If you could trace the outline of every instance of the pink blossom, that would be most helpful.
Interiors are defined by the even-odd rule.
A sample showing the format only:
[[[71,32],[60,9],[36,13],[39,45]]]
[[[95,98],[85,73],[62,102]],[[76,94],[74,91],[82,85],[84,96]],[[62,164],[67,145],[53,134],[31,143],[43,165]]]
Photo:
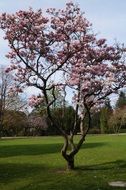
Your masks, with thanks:
[[[43,97],[39,97],[39,96],[32,95],[29,99],[29,106],[34,107],[41,104],[43,101]]]

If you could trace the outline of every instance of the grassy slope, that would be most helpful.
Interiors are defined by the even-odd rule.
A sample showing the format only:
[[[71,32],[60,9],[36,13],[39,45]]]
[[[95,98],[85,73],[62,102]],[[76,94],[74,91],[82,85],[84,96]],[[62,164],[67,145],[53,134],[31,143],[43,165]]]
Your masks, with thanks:
[[[103,190],[107,190],[114,189],[118,190],[124,188],[113,188],[108,186],[108,182],[115,180],[126,180],[126,136],[106,136],[91,136],[87,137],[86,142],[83,146],[81,150],[78,154],[76,158],[76,166],[79,166],[76,170],[71,172],[65,171],[65,162],[60,155],[60,149],[62,145],[62,138],[58,137],[50,137],[36,138],[20,139],[0,140],[0,190],[65,190]]]

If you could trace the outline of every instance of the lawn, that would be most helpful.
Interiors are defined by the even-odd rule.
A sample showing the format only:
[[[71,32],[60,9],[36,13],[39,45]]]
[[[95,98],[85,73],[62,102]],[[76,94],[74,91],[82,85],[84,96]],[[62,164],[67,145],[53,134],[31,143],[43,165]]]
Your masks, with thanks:
[[[88,136],[85,143],[80,151],[76,157],[75,163],[77,167],[75,171],[66,171],[65,168],[66,164],[60,154],[60,149],[62,146],[63,141],[61,137],[47,137],[35,138],[13,139],[4,139],[0,140],[0,190],[108,190],[112,189],[117,190],[126,188],[117,188],[109,187],[108,182],[119,180],[126,181],[126,135],[101,135],[97,136]]]

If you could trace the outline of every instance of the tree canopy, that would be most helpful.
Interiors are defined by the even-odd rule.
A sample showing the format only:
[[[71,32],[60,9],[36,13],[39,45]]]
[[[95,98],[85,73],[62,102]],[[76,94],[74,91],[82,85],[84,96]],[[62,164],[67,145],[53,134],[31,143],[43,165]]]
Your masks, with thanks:
[[[41,104],[45,99],[46,105],[46,110],[49,118],[53,126],[58,129],[65,139],[63,148],[62,149],[62,154],[68,163],[69,168],[74,168],[74,157],[79,150],[91,126],[91,111],[98,108],[104,101],[107,96],[115,92],[119,89],[125,86],[126,76],[125,53],[125,48],[116,44],[112,46],[108,45],[106,39],[99,39],[92,31],[92,25],[85,17],[85,15],[81,12],[79,7],[71,2],[66,4],[65,8],[61,10],[58,10],[54,8],[46,9],[47,16],[43,15],[42,10],[35,11],[31,8],[27,11],[19,11],[14,14],[9,14],[3,13],[0,17],[0,27],[5,33],[5,39],[8,40],[10,51],[7,56],[10,60],[11,64],[5,72],[14,71],[15,73],[15,80],[20,82],[20,86],[16,87],[14,91],[21,92],[25,86],[33,86],[41,91],[41,97],[34,97],[29,100],[32,105]],[[54,91],[58,88],[64,93],[64,100],[66,97],[66,88],[71,88],[73,92],[73,102],[76,114],[75,115],[73,125],[70,132],[70,136],[66,134],[64,130],[56,123],[50,110],[51,107],[57,99]],[[77,127],[78,120],[80,120],[80,141],[76,144],[72,141]],[[85,127],[84,122],[85,116],[88,117],[88,126]],[[51,101],[48,96],[50,90],[52,97]],[[71,146],[71,151],[68,151],[69,145]]]

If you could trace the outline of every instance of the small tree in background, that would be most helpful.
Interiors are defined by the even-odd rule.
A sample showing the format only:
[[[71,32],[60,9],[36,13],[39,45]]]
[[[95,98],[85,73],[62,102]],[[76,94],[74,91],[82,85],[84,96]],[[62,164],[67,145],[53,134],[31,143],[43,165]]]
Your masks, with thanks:
[[[28,117],[27,125],[26,130],[26,134],[29,135],[34,135],[32,136],[39,135],[45,135],[48,127],[47,123],[46,118],[43,114],[43,116],[36,112],[32,112]]]
[[[123,56],[125,49],[118,46],[108,46],[105,39],[97,39],[96,35],[92,34],[91,25],[81,12],[78,6],[77,6],[72,3],[67,3],[65,9],[61,10],[51,9],[53,8],[47,10],[48,18],[43,15],[41,9],[35,12],[31,9],[27,11],[20,11],[14,14],[9,14],[3,13],[0,17],[0,27],[5,33],[5,39],[8,40],[10,51],[7,56],[11,60],[11,64],[7,71],[8,72],[14,69],[15,75],[15,79],[20,82],[20,86],[17,90],[22,89],[26,86],[32,86],[40,90],[42,96],[38,97],[33,96],[30,100],[30,105],[36,105],[41,104],[44,100],[46,104],[46,111],[49,119],[53,127],[57,129],[64,138],[64,144],[61,151],[62,155],[66,161],[69,169],[74,169],[74,158],[83,143],[88,132],[91,126],[91,112],[101,105],[106,97],[124,86],[125,84],[126,75],[125,56]],[[70,135],[67,134],[64,129],[59,126],[51,112],[51,107],[57,99],[55,92],[57,86],[63,92],[70,87],[73,91],[73,102],[75,110],[75,115],[73,125],[70,131]],[[80,121],[80,133],[81,133],[79,141],[75,145],[74,136],[76,131],[78,120]],[[88,119],[88,125],[84,126],[84,120],[86,116]],[[53,97],[51,101],[48,95],[50,90]],[[66,97],[64,92],[64,94],[64,100]]]
[[[115,109],[109,120],[109,124],[112,132],[113,131],[114,133],[118,133],[122,130],[120,129],[124,129],[125,131],[126,127],[126,97],[124,92],[122,91],[120,91],[119,96],[116,103]]]
[[[109,123],[110,130],[115,133],[118,133],[122,130],[120,129],[124,129],[125,131],[126,127],[126,112],[125,108],[123,109],[116,109],[111,116],[108,123]]]

